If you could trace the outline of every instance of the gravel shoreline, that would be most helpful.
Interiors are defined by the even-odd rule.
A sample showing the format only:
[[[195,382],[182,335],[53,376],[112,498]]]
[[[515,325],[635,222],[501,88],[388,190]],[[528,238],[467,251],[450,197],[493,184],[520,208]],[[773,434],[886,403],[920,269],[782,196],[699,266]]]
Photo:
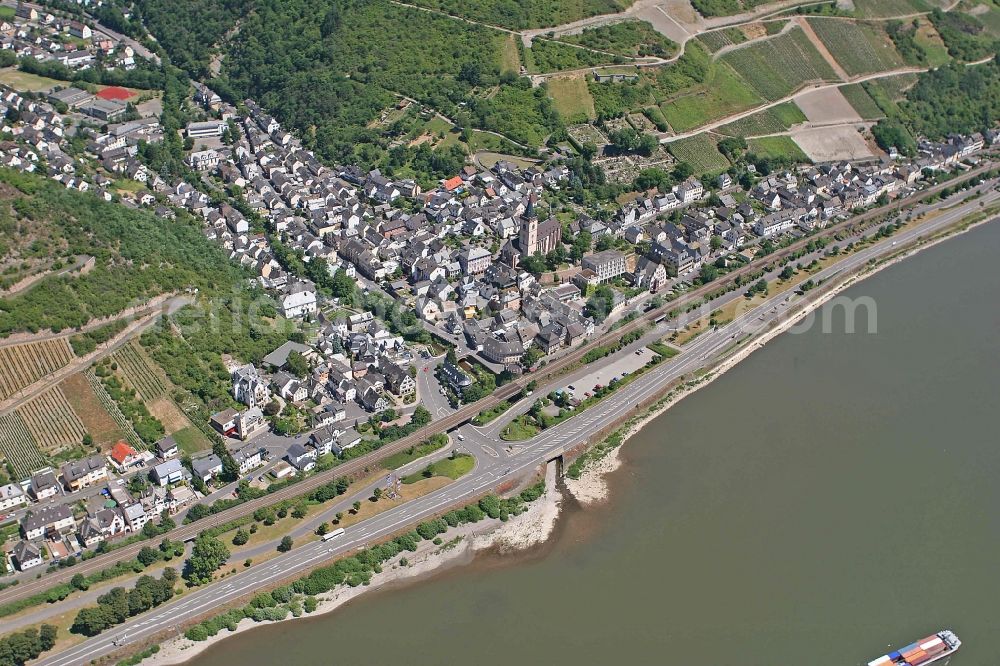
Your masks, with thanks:
[[[440,547],[423,541],[415,553],[404,553],[409,566],[399,565],[399,558],[383,566],[383,573],[374,575],[370,586],[344,587],[318,597],[320,602],[316,612],[282,622],[330,613],[367,591],[412,580],[448,566],[453,566],[469,562],[478,551],[493,549],[506,553],[528,549],[545,542],[553,532],[560,513],[562,495],[548,474],[545,493],[523,513],[504,522],[488,519],[482,522],[453,529],[443,535],[448,541]],[[794,326],[803,318],[855,284],[930,247],[995,219],[990,218],[922,243],[873,266],[868,266],[817,298],[794,308],[781,324],[767,331],[724,361],[697,382],[675,390],[675,396],[658,404],[633,422],[622,435],[621,444],[589,462],[578,479],[564,478],[566,490],[584,506],[607,501],[609,494],[607,476],[622,466],[621,447],[647,424],[689,395],[709,384],[776,337]],[[182,637],[165,642],[158,653],[142,662],[144,666],[165,666],[185,663],[215,644],[255,627],[273,623],[258,623],[244,618],[233,632],[224,631],[205,641],[195,643]]]
[[[364,593],[391,585],[405,583],[449,566],[457,566],[471,561],[477,552],[494,549],[501,553],[510,553],[528,549],[547,541],[559,517],[562,495],[553,482],[547,482],[545,493],[529,505],[527,510],[505,522],[491,519],[453,529],[444,534],[445,543],[438,547],[427,541],[421,542],[416,552],[405,552],[383,566],[383,573],[373,575],[371,585],[354,587],[343,586],[334,591],[318,596],[319,605],[313,613],[305,613],[299,618],[290,617],[282,622],[315,617],[333,612]],[[161,644],[159,652],[143,661],[143,666],[164,666],[184,664],[217,643],[254,628],[276,623],[243,619],[234,632],[224,630],[205,641],[195,642],[179,636]],[[409,562],[405,567],[399,563],[404,557]]]

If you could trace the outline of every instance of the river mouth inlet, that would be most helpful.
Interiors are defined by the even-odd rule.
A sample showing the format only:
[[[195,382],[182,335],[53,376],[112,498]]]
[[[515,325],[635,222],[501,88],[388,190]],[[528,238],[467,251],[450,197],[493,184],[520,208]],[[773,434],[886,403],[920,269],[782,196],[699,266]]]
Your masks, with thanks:
[[[995,563],[1000,549],[1000,459],[995,414],[1000,404],[1000,273],[994,269],[1000,250],[1000,225],[990,224],[938,245],[845,291],[878,302],[878,334],[812,331],[778,338],[722,377],[656,419],[624,446],[622,468],[611,476],[610,501],[583,509],[568,497],[550,542],[520,555],[486,554],[420,582],[367,595],[330,615],[255,629],[214,646],[189,663],[198,666],[257,666],[313,664],[329,660],[414,666],[472,662],[484,666],[518,663],[591,664],[614,660],[684,666],[812,664],[816,666],[860,664],[939,629],[953,628],[965,643],[952,664],[982,664],[995,657],[995,601],[1000,595]]]

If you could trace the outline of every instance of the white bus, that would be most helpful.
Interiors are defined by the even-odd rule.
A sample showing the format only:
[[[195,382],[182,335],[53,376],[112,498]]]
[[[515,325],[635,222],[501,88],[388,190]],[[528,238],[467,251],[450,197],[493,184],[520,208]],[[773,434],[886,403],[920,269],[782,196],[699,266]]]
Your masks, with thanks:
[[[339,528],[322,536],[322,540],[325,542],[340,536],[344,534],[345,530],[344,528]]]

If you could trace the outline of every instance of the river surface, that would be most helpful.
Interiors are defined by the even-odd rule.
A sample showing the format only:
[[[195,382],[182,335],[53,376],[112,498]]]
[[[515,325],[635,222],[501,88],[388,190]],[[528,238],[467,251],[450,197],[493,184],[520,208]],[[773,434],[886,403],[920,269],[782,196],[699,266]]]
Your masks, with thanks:
[[[623,448],[624,467],[611,477],[611,502],[594,509],[567,502],[553,539],[538,551],[518,556],[485,556],[419,583],[374,593],[330,615],[261,628],[218,644],[190,663],[197,666],[288,666],[330,664],[474,665],[652,663],[670,666],[842,666],[862,663],[942,628],[953,628],[966,643],[952,661],[956,666],[1000,663],[1000,652],[1000,452],[997,417],[1000,408],[1000,226],[996,222],[932,248],[850,289],[845,295],[875,299],[878,334],[868,334],[863,316],[857,334],[845,335],[842,317],[827,334],[817,325],[807,333],[781,336],[730,372],[657,419]]]

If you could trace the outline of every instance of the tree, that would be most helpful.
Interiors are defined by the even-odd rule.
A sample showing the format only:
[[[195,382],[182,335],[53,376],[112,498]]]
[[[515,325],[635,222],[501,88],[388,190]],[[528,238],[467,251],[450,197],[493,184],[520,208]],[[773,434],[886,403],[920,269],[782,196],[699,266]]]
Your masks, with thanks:
[[[286,364],[286,367],[289,373],[299,378],[303,378],[307,376],[309,372],[309,366],[308,362],[302,354],[296,351],[292,351],[288,356]]]
[[[71,579],[70,583],[72,587],[79,590],[84,591],[89,588],[89,584],[83,574],[77,573]]]
[[[298,519],[304,518],[307,514],[307,506],[303,503],[299,503],[293,508],[292,513],[292,517]]]
[[[281,408],[279,403],[275,400],[270,400],[265,406],[263,410],[264,415],[270,417],[276,416],[280,411]]]
[[[216,570],[229,559],[230,551],[219,539],[203,533],[196,539],[191,555],[186,563],[184,574],[185,578],[194,585],[198,585],[210,582]]]
[[[215,441],[213,445],[213,453],[221,459],[222,463],[222,470],[221,477],[224,481],[231,482],[236,481],[239,477],[239,466],[221,439]]]
[[[723,242],[722,238],[718,235],[712,235],[710,239],[710,246],[713,251],[718,251],[722,246]]]
[[[278,552],[287,552],[291,550],[293,546],[293,540],[291,536],[285,535],[281,540],[277,548]]]
[[[137,558],[144,567],[148,567],[160,559],[160,553],[154,548],[148,546],[144,546],[138,553]]]
[[[94,636],[99,634],[107,627],[112,625],[111,619],[108,612],[104,606],[94,606],[90,607],[85,607],[79,611],[70,628],[71,633],[81,634],[87,636]]]
[[[700,273],[700,279],[703,284],[709,283],[715,280],[718,276],[718,270],[714,265],[706,264],[702,266]]]
[[[380,487],[376,487],[373,492],[371,499],[372,502],[377,502],[381,499],[383,492]]]
[[[787,280],[794,276],[796,270],[789,264],[784,267],[779,276],[782,280]]]
[[[238,529],[234,536],[232,540],[233,545],[240,546],[245,545],[249,541],[250,535],[247,531],[242,529]]]
[[[353,512],[356,514],[358,513],[361,507],[361,502],[359,501],[354,501],[352,505]]]
[[[343,512],[337,512],[335,516],[335,523],[338,524],[341,522],[344,516]]]
[[[316,532],[319,536],[325,535],[329,530],[329,526],[327,522],[323,522],[317,527]]]

